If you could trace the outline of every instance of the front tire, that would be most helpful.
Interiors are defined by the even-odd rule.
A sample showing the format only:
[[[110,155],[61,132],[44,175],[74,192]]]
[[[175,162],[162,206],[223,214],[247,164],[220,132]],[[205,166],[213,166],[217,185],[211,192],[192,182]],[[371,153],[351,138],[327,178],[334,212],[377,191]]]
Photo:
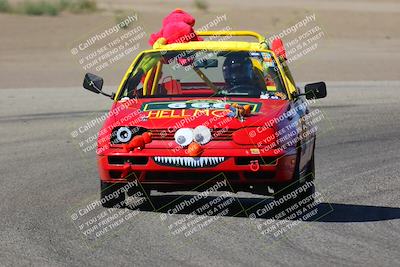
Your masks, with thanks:
[[[274,190],[274,198],[278,200],[282,198],[286,198],[286,200],[288,196],[296,196],[285,201],[285,206],[290,206],[300,202],[305,199],[307,199],[307,204],[314,203],[315,199],[314,198],[315,189],[314,178],[315,173],[314,152],[311,158],[304,173],[300,173],[299,167],[296,167],[296,172],[295,176],[294,181],[290,183],[286,183],[275,187]]]
[[[125,201],[125,192],[120,192],[121,185],[120,185],[116,183],[110,183],[101,181],[101,191],[100,193],[102,206],[106,208],[119,208],[124,207]]]

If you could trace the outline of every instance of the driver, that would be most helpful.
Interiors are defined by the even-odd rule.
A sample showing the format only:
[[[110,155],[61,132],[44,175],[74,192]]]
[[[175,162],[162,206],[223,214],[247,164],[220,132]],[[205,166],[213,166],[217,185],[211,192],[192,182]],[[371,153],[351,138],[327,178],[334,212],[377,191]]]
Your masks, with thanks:
[[[227,56],[222,67],[224,79],[228,88],[228,91],[232,93],[247,93],[250,95],[256,94],[260,95],[261,89],[258,85],[256,81],[257,80],[253,69],[253,64],[250,58],[242,54],[232,54]]]

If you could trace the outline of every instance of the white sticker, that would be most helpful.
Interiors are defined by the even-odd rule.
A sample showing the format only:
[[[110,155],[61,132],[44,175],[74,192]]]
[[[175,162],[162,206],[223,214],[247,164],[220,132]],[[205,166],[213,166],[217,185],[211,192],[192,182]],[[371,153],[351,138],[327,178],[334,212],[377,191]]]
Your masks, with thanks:
[[[255,57],[260,57],[261,55],[261,53],[259,52],[252,52],[251,51],[250,56]]]
[[[181,109],[186,108],[186,103],[184,102],[176,102],[178,103],[174,103],[168,104],[168,108],[173,109]]]
[[[197,103],[193,103],[190,105],[194,108],[200,108],[198,109],[205,108],[209,108],[210,106],[210,104],[206,102],[199,102]]]
[[[222,102],[217,102],[219,103],[213,103],[213,108],[218,109],[225,109],[225,107],[226,103]]]

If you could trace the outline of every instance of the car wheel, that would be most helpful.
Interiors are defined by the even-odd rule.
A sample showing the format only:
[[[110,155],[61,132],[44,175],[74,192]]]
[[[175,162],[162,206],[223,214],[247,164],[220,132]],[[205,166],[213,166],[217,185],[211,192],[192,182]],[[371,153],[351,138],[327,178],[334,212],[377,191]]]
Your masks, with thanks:
[[[300,203],[301,204],[308,204],[314,203],[314,197],[315,189],[314,180],[315,169],[314,158],[314,152],[307,166],[306,170],[302,175],[299,170],[296,166],[296,170],[294,182],[284,184],[274,187],[274,198],[278,200],[284,199],[280,201],[283,202],[285,206],[289,206]],[[308,200],[303,203],[302,199],[303,200]]]
[[[308,164],[307,163],[307,168],[305,172],[301,175],[300,180],[300,181],[304,183],[306,181],[313,181],[315,176],[315,167],[314,158],[314,154],[313,154]]]
[[[130,196],[136,196],[140,194],[140,197],[144,197],[146,198],[150,197],[151,191],[151,190],[147,188],[142,187],[140,188],[129,188],[127,193],[129,197]]]
[[[124,206],[125,196],[125,192],[121,192],[120,190],[121,186],[120,184],[113,183],[109,183],[101,181],[101,194],[100,192],[102,206],[106,208],[120,208]]]
[[[129,196],[128,200],[125,201],[125,207],[132,210],[141,209],[146,209],[151,208],[151,199],[150,201],[151,195],[151,190],[148,188],[140,186],[139,188],[137,187],[132,188],[128,189],[127,195]]]

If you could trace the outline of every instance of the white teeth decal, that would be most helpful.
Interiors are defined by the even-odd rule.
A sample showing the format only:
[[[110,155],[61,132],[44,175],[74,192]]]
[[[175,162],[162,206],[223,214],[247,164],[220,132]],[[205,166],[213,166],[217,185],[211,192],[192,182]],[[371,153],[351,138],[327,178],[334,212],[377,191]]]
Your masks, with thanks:
[[[208,167],[213,166],[222,162],[225,160],[225,157],[200,157],[196,158],[188,157],[163,157],[157,156],[153,158],[156,163],[161,163],[172,166],[193,167],[195,168],[200,167]]]

